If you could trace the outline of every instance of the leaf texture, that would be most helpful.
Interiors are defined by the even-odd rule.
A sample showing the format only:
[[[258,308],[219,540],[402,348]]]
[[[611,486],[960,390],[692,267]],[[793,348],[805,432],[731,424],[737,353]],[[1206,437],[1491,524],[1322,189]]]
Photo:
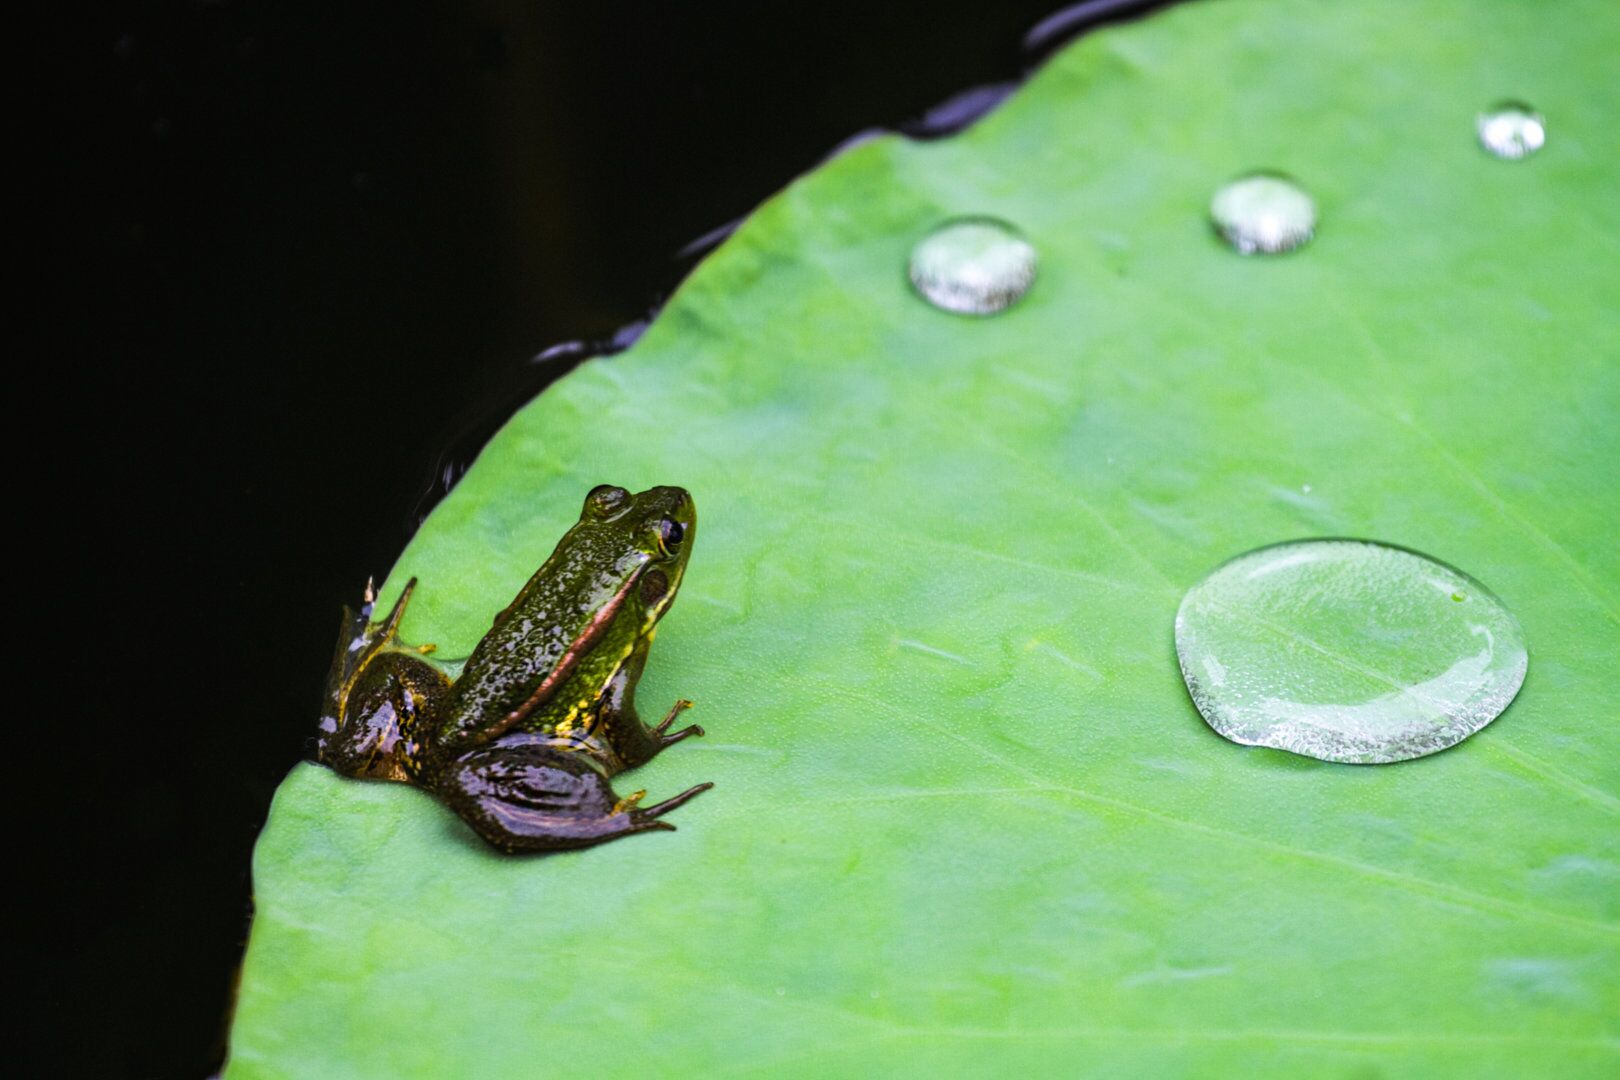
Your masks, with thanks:
[[[232,1038],[228,1077],[1056,1075],[1141,1076],[1611,1076],[1620,1071],[1620,774],[1614,688],[1620,681],[1620,235],[1619,6],[1605,0],[1357,0],[1206,0],[1085,36],[969,132],[932,144],[885,137],[843,153],[771,199],[688,280],[633,350],[586,364],[517,414],[415,537],[382,591],[385,605],[412,574],[422,581],[403,633],[463,656],[570,523],[593,484],[681,484],[695,494],[700,529],[682,595],[663,623],[639,697],[651,717],[683,695],[708,731],[619,782],[661,798],[705,779],[718,787],[672,816],[679,830],[544,859],[498,856],[427,794],[299,766],[282,786],[255,855],[256,916]],[[1411,546],[1477,575],[1519,616],[1531,647],[1528,682],[1498,722],[1450,751],[1395,766],[1340,766],[1223,742],[1200,721],[1176,669],[1171,624],[1183,591],[1231,555],[1289,538],[1344,535]],[[909,247],[940,220],[986,213],[1014,222],[1040,250],[1034,289],[1004,315],[974,320],[929,308],[903,277]],[[1287,257],[1241,258],[1214,238],[1204,212],[1219,182],[1257,167],[1287,170],[1318,200],[1318,237]],[[1502,97],[1528,100],[1548,118],[1547,147],[1521,163],[1491,159],[1474,141],[1474,114]]]

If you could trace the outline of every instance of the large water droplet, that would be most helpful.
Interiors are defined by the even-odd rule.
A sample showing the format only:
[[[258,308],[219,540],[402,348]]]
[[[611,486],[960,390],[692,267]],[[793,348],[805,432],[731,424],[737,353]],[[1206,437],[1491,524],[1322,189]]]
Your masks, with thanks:
[[[1313,199],[1291,178],[1278,173],[1256,172],[1231,181],[1217,190],[1210,204],[1211,220],[1217,232],[1241,254],[1277,254],[1295,249],[1311,239],[1316,224],[1316,207]]]
[[[1476,123],[1479,140],[1487,151],[1500,158],[1515,160],[1532,155],[1543,146],[1546,136],[1543,117],[1529,106],[1519,102],[1503,102],[1478,115]]]
[[[1175,633],[1180,666],[1195,704],[1210,726],[1233,742],[1272,747],[1330,761],[1387,764],[1448,749],[1495,719],[1513,699],[1526,676],[1527,652],[1518,620],[1483,585],[1460,571],[1415,552],[1368,541],[1335,539],[1292,542],[1259,549],[1225,563],[1187,593],[1177,614]]]
[[[913,248],[909,265],[909,277],[919,294],[940,309],[963,314],[988,315],[1003,311],[1022,298],[1034,281],[1037,262],[1036,250],[1012,225],[990,217],[969,217],[951,220],[939,226]]]

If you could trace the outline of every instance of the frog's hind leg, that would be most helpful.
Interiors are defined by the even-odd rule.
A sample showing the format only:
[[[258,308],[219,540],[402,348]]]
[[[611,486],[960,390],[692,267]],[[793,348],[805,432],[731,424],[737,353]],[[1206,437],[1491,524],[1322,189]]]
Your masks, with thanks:
[[[326,707],[321,719],[315,749],[317,759],[345,775],[410,782],[419,773],[428,717],[434,715],[450,684],[447,677],[418,657],[423,650],[399,646],[396,632],[416,582],[412,578],[387,616],[374,624],[370,619],[372,589],[368,583],[366,605],[358,612],[346,607],[326,690]]]
[[[619,799],[604,772],[588,755],[535,741],[507,742],[472,750],[445,766],[434,779],[435,790],[485,841],[506,852],[542,852],[585,848],[639,832],[675,829],[660,817],[712,786],[704,783],[646,809],[638,806],[644,792]]]
[[[372,607],[375,597],[373,583],[368,579],[364,604],[358,612],[345,605],[342,611],[339,635],[327,682],[326,698],[330,714],[334,716],[366,665],[378,652],[395,641],[398,628],[417,583],[414,577],[409,580],[387,616],[379,622],[371,622]]]

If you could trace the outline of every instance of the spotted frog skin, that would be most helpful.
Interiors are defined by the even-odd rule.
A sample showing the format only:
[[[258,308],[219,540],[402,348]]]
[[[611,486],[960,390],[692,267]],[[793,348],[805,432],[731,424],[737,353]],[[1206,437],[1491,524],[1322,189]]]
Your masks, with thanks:
[[[658,625],[676,595],[695,536],[695,508],[689,493],[678,487],[656,487],[632,496],[626,489],[604,484],[588,493],[579,519],[480,641],[455,679],[421,657],[432,649],[401,644],[396,632],[417,581],[411,580],[386,618],[372,623],[370,600],[358,614],[346,607],[320,725],[317,758],[344,775],[414,783],[435,793],[489,843],[511,853],[583,848],[634,833],[675,828],[661,817],[713,785],[705,782],[654,806],[641,807],[642,791],[620,799],[609,780],[687,737],[704,733],[695,725],[668,734],[674,719],[692,703],[679,699],[655,728],[641,722],[632,699]]]

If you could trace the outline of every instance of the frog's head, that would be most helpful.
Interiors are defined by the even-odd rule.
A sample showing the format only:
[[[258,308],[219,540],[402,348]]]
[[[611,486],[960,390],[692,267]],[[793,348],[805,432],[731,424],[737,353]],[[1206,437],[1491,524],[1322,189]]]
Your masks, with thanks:
[[[617,555],[615,562],[620,569],[634,575],[635,582],[624,599],[626,613],[640,618],[640,635],[649,633],[675,598],[695,539],[695,503],[686,489],[669,486],[654,487],[633,495],[624,488],[601,484],[586,496],[580,522],[594,524],[596,533],[607,536]]]

